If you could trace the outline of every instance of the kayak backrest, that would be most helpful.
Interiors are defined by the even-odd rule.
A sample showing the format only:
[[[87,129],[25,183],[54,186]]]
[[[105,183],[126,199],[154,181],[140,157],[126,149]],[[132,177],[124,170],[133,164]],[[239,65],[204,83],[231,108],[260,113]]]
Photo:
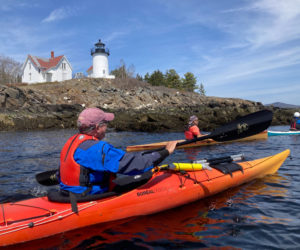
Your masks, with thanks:
[[[64,191],[57,190],[51,189],[50,191],[49,189],[47,196],[49,200],[49,201],[61,203],[71,203],[70,196],[68,192]],[[79,202],[86,202],[91,201],[98,200],[109,197],[117,195],[117,193],[115,192],[105,192],[107,193],[97,194],[90,194],[83,196],[80,194],[76,194],[76,201]]]

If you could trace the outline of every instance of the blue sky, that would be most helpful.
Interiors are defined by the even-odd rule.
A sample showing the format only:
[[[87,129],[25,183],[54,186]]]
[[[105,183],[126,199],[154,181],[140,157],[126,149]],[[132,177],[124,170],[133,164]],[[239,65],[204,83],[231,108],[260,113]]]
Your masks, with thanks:
[[[7,56],[23,63],[28,54],[43,57],[50,57],[50,51],[54,51],[56,56],[65,54],[73,68],[73,73],[86,71],[92,64],[90,50],[100,38],[110,50],[109,63],[110,71],[119,66],[122,59],[128,66],[133,65],[137,74],[144,75],[158,69],[164,72],[169,69],[174,69],[182,76],[187,72],[192,72],[197,78],[198,84],[203,83],[207,96],[232,97],[262,102],[266,104],[279,101],[300,106],[300,0],[149,0],[42,0],[0,0],[0,55]]]

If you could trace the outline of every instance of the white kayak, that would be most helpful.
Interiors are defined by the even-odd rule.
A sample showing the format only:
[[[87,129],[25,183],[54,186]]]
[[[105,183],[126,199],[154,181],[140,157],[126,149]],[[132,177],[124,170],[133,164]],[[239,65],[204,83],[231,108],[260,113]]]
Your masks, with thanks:
[[[296,131],[268,131],[268,136],[272,136],[285,135],[300,135],[300,130]]]

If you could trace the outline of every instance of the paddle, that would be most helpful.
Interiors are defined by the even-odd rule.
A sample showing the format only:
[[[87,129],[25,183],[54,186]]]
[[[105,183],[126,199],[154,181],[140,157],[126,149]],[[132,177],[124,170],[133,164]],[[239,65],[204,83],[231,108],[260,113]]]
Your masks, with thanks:
[[[182,142],[177,144],[176,147],[184,145],[189,144],[207,139],[212,139],[219,142],[229,141],[233,140],[240,139],[254,135],[259,133],[267,129],[271,123],[273,114],[272,111],[267,110],[264,110],[249,114],[245,116],[237,118],[237,119],[222,126],[214,130],[214,131],[207,135],[188,140]],[[146,151],[144,152],[149,153],[161,150],[165,148],[163,147],[152,150]]]
[[[220,127],[215,130],[209,134],[204,136],[178,143],[176,147],[207,139],[211,139],[222,142],[225,141],[229,141],[239,139],[253,135],[263,131],[267,129],[271,123],[273,114],[271,111],[266,110],[262,110],[239,118]],[[36,179],[40,184],[48,186],[51,185],[59,184],[59,182],[56,174],[58,170],[51,170],[36,175]],[[146,153],[150,152],[149,153],[163,149],[164,147],[156,150],[145,151]],[[128,178],[134,178],[134,176],[128,176]],[[114,182],[117,184],[117,178]],[[126,177],[122,177],[123,180]],[[55,172],[55,175],[52,174]]]
[[[42,172],[38,174],[37,173],[35,177],[37,181],[37,182],[41,184],[42,185],[46,186],[50,186],[59,184],[58,173],[58,169],[54,169],[56,170],[53,170]]]

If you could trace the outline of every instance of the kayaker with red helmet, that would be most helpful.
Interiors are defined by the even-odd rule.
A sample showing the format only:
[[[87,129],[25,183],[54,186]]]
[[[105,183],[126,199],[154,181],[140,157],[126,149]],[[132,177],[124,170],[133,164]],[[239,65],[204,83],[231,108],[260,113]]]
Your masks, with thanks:
[[[61,189],[74,193],[91,194],[103,193],[109,190],[111,176],[118,173],[128,175],[134,175],[149,170],[164,160],[169,155],[173,153],[176,146],[176,141],[169,142],[163,150],[146,154],[139,152],[126,153],[125,151],[116,148],[110,144],[101,140],[104,138],[108,123],[114,119],[114,113],[106,113],[100,109],[96,108],[87,108],[79,114],[77,125],[80,132],[71,137],[66,143],[61,151],[60,162],[60,171],[59,173]]]
[[[184,132],[186,140],[190,140],[195,138],[198,137],[202,136],[198,127],[198,117],[194,115],[190,116],[189,120]]]
[[[294,115],[294,119],[291,124],[290,129],[291,130],[300,130],[300,114],[299,112],[295,112]]]

